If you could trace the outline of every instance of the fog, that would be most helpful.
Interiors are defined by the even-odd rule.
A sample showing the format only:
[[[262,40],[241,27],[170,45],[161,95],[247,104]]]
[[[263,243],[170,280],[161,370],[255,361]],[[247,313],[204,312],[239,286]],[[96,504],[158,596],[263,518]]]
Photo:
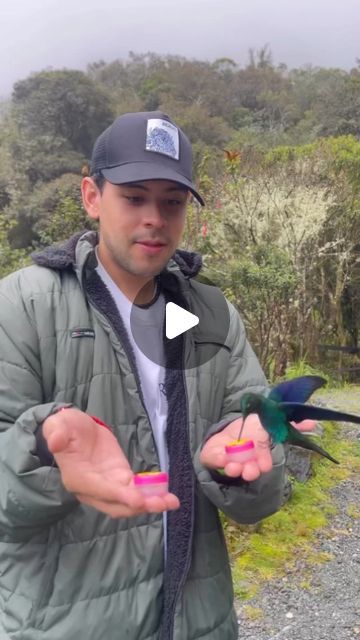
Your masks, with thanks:
[[[14,82],[44,68],[70,68],[85,69],[88,63],[102,59],[108,62],[117,58],[126,59],[129,51],[144,53],[150,51],[161,54],[171,54],[213,61],[220,57],[229,57],[242,66],[247,62],[249,48],[259,49],[268,43],[272,51],[274,63],[285,63],[290,68],[307,65],[344,68],[348,70],[356,65],[356,58],[360,56],[359,38],[360,0],[344,0],[340,3],[327,0],[280,0],[253,0],[246,2],[239,0],[104,0],[87,0],[83,3],[65,0],[14,0],[10,3],[0,0],[0,96],[5,97],[10,94]]]

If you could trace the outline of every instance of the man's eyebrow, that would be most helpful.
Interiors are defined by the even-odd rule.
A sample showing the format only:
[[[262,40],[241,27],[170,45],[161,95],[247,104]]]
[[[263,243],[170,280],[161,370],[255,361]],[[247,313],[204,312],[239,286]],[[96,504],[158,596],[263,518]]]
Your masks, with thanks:
[[[186,194],[189,190],[186,186],[182,185],[179,184],[178,186],[170,187],[166,189],[166,190],[170,192],[173,191],[177,191],[186,192]]]
[[[125,184],[120,184],[115,186],[122,187],[136,189],[140,189],[146,191],[150,191],[150,189],[144,185],[140,183],[123,183]],[[166,190],[168,192],[179,191],[184,192],[188,192],[189,190],[186,186],[179,184],[179,185],[167,187]]]
[[[143,185],[138,183],[123,183],[125,184],[121,184],[117,185],[117,186],[125,188],[141,189],[145,191],[148,191],[149,189]]]

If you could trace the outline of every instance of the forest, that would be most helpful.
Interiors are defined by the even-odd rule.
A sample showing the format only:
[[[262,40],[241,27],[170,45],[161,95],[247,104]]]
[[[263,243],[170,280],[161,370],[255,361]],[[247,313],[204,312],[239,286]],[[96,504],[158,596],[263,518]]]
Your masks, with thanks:
[[[79,186],[83,175],[87,175],[92,146],[99,133],[119,114],[131,111],[163,110],[183,128],[194,146],[195,181],[207,204],[202,208],[194,202],[190,203],[182,248],[201,252],[204,262],[203,275],[221,288],[242,314],[250,339],[269,378],[274,381],[294,371],[320,371],[330,379],[353,382],[360,377],[360,59],[351,70],[307,66],[295,70],[273,63],[271,51],[267,46],[251,51],[243,67],[227,57],[210,62],[181,57],[130,53],[126,60],[90,63],[85,71],[65,69],[40,71],[14,83],[11,98],[0,105],[0,277],[30,262],[31,251],[64,239],[81,228],[92,228],[81,205]]]

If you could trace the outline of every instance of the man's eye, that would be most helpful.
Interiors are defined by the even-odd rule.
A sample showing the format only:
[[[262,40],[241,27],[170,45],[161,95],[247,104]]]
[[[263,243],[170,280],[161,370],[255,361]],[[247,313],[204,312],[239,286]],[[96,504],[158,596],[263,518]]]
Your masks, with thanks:
[[[175,199],[171,199],[167,200],[167,205],[170,206],[181,206],[183,204],[181,200]]]
[[[142,204],[144,200],[143,196],[125,196],[126,199],[131,203],[136,205],[137,204]]]

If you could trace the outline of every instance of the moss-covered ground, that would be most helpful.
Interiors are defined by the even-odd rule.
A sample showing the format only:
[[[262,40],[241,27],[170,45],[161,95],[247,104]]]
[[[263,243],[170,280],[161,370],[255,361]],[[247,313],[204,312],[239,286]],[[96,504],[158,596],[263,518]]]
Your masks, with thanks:
[[[293,491],[291,499],[275,514],[255,525],[239,525],[223,517],[223,522],[232,563],[234,587],[236,597],[245,600],[253,597],[264,582],[276,577],[298,571],[300,565],[302,570],[299,579],[304,589],[310,586],[309,571],[316,564],[325,562],[331,557],[326,553],[321,553],[316,550],[316,539],[320,531],[325,528],[336,509],[331,497],[331,488],[352,476],[360,476],[360,440],[347,438],[346,427],[333,423],[323,423],[324,432],[321,438],[321,446],[330,452],[341,463],[337,466],[326,459],[315,454],[312,463],[313,475],[305,484],[292,479]],[[360,387],[353,387],[349,390],[343,390],[343,394],[352,398],[351,412],[360,414]],[[360,518],[360,506],[349,501],[348,514],[355,518]],[[339,390],[335,390],[333,395],[328,391],[329,402],[326,404],[335,408],[330,399],[339,395]],[[250,608],[249,617],[258,616],[259,612]],[[344,402],[340,402],[341,408],[345,410]]]

